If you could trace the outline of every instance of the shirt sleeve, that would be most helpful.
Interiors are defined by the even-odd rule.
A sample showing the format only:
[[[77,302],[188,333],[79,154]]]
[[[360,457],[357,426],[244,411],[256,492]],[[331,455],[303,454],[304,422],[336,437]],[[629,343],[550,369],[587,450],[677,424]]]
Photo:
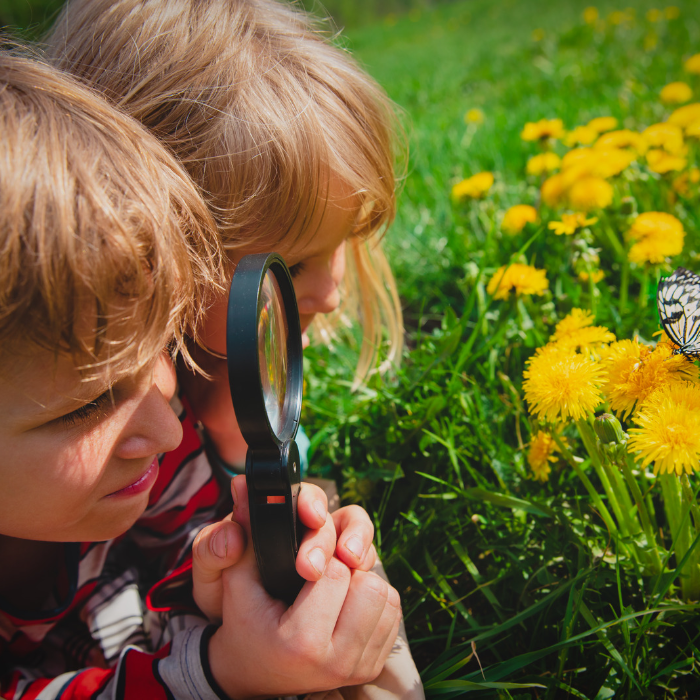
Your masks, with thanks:
[[[179,632],[167,646],[155,653],[148,653],[136,647],[131,646],[124,649],[116,666],[111,669],[88,668],[63,674],[53,678],[34,678],[30,671],[20,668],[13,671],[7,683],[3,683],[1,698],[8,700],[228,700],[216,684],[209,669],[208,658],[208,641],[215,628],[203,626],[191,627]]]

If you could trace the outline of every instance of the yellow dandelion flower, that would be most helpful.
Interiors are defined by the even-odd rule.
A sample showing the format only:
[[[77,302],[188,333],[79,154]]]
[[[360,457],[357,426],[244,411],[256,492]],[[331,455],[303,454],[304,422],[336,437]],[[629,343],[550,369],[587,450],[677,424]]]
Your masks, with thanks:
[[[582,164],[587,164],[594,159],[595,153],[591,148],[576,148],[567,152],[561,160],[561,165],[562,169],[571,169]]]
[[[549,342],[567,350],[583,349],[594,350],[605,344],[615,341],[615,336],[605,327],[592,325],[594,319],[591,312],[582,309],[574,308],[568,315],[557,324],[555,331],[550,338]]]
[[[583,14],[583,18],[585,23],[591,25],[595,24],[599,18],[599,13],[598,9],[594,6],[589,6],[584,9]]]
[[[692,99],[693,93],[692,89],[687,83],[680,81],[676,81],[666,85],[660,92],[660,97],[661,101],[667,104],[680,104],[686,102]]]
[[[608,20],[611,24],[615,26],[623,24],[627,21],[628,17],[625,12],[621,11],[612,11],[608,16]]]
[[[598,176],[606,179],[618,175],[628,167],[636,158],[636,154],[632,151],[627,149],[613,148],[603,149],[598,147],[594,152],[598,158],[595,173]]]
[[[550,208],[555,208],[565,200],[566,188],[561,174],[557,174],[550,177],[542,183],[541,192],[542,201]]]
[[[661,11],[655,8],[652,8],[646,12],[646,19],[650,22],[655,23],[659,21],[661,17]]]
[[[542,295],[548,289],[549,283],[546,277],[546,271],[529,265],[519,264],[512,264],[508,266],[503,266],[499,268],[488,283],[487,292],[496,299],[507,299],[511,292],[516,296]]]
[[[644,140],[649,147],[654,147],[663,149],[670,154],[685,155],[685,146],[683,138],[683,132],[681,128],[675,124],[667,123],[657,123],[646,128],[642,133]]]
[[[654,464],[654,474],[664,473],[681,475],[685,473],[691,474],[700,469],[700,389],[696,384],[664,386],[654,393],[635,416],[635,422],[640,426],[629,430],[628,450],[640,452],[643,467]]]
[[[580,271],[578,274],[578,278],[581,282],[586,283],[592,278],[593,283],[596,284],[601,281],[605,277],[605,273],[601,270],[594,270],[590,273],[587,271]]]
[[[673,124],[683,129],[700,119],[700,102],[695,102],[678,108],[672,112],[668,119],[668,123]]]
[[[540,349],[526,362],[527,368],[522,375],[526,378],[523,384],[524,395],[531,412],[540,418],[552,422],[569,419],[578,420],[583,418],[600,404],[602,398],[599,386],[602,375],[602,368],[589,356],[564,350],[555,346],[546,346]]]
[[[521,138],[526,141],[540,141],[548,139],[560,139],[565,133],[562,119],[542,119],[537,122],[530,122],[526,123],[521,134]]]
[[[465,199],[482,197],[492,186],[494,182],[494,177],[491,172],[485,171],[476,174],[454,185],[452,189],[452,198],[456,201],[461,201]]]
[[[586,126],[600,134],[616,129],[619,120],[611,116],[605,116],[592,119]]]
[[[611,185],[602,178],[594,177],[586,177],[573,185],[569,191],[568,196],[568,201],[572,207],[586,211],[593,209],[601,209],[609,206],[613,198],[613,189]]]
[[[692,74],[700,74],[700,53],[699,53],[692,56],[684,62],[684,69],[688,72]]]
[[[653,51],[657,47],[658,43],[658,35],[653,31],[649,31],[645,36],[643,42],[643,47],[646,52]]]
[[[594,149],[623,148],[631,148],[639,154],[643,154],[646,150],[647,146],[645,141],[640,133],[627,129],[621,129],[601,135],[594,145]]]
[[[507,234],[514,235],[522,231],[527,223],[535,223],[538,218],[536,209],[530,205],[519,204],[511,207],[506,211],[501,226],[502,230]]]
[[[598,138],[598,132],[588,126],[578,126],[566,134],[564,138],[564,142],[567,147],[572,147],[580,144],[587,145],[592,143]]]
[[[691,196],[691,184],[694,185],[700,183],[700,169],[696,168],[692,168],[676,177],[672,182],[672,186],[673,190],[682,196],[687,197]],[[698,188],[692,188],[696,190]]]
[[[548,229],[553,230],[556,235],[571,235],[581,228],[595,224],[599,219],[596,217],[586,218],[586,214],[579,212],[569,214],[563,214],[560,221],[553,221],[548,224]]]
[[[676,19],[680,17],[680,9],[676,6],[669,6],[664,9],[664,14],[667,20],[672,20]]]
[[[665,262],[667,258],[678,255],[682,252],[684,235],[682,234],[673,234],[666,239],[654,237],[650,237],[642,240],[634,244],[630,249],[628,253],[628,261],[638,264],[661,264]]]
[[[698,121],[694,122],[687,127],[686,128],[685,133],[687,137],[696,138],[700,138],[700,118]]]
[[[485,120],[485,116],[482,110],[477,108],[473,108],[468,110],[465,114],[464,119],[465,123],[470,124],[482,124]]]
[[[665,237],[677,232],[683,232],[683,226],[680,220],[674,216],[665,212],[644,212],[636,217],[631,227],[627,233],[628,239],[637,240],[653,236]]]
[[[688,162],[686,158],[668,153],[662,149],[651,149],[646,153],[647,167],[653,172],[664,174],[669,172],[680,171],[686,168]]]
[[[559,452],[559,448],[552,436],[543,431],[538,431],[536,435],[531,439],[527,455],[527,460],[534,478],[542,482],[548,481],[551,470],[550,463],[556,463],[557,457],[554,453]]]
[[[560,157],[555,153],[550,151],[545,153],[539,154],[532,157],[528,160],[526,167],[526,172],[531,175],[539,175],[556,170],[560,165],[561,161]]]
[[[578,308],[573,308],[569,314],[556,325],[555,332],[550,338],[550,342],[559,340],[578,330],[591,326],[594,320],[592,312]]]
[[[670,383],[690,381],[698,381],[698,368],[681,355],[672,355],[673,347],[667,343],[659,343],[655,349],[641,344],[636,340],[620,340],[609,346],[607,355],[602,362],[604,373],[603,391],[608,400],[613,411],[624,419],[638,407],[657,389]]]

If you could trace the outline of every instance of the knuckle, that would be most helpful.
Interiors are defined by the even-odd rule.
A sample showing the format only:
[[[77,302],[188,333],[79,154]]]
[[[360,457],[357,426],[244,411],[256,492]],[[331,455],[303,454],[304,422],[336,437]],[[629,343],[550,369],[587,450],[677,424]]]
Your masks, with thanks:
[[[362,587],[362,591],[365,596],[373,598],[378,602],[385,602],[389,594],[389,584],[380,577],[372,572],[353,571],[353,583]]]
[[[351,578],[351,573],[350,569],[336,558],[332,556],[326,567],[324,574],[329,579],[340,582],[349,581]]]
[[[401,602],[400,595],[396,589],[392,585],[388,585],[387,603],[390,607],[395,608],[397,612],[401,610]]]

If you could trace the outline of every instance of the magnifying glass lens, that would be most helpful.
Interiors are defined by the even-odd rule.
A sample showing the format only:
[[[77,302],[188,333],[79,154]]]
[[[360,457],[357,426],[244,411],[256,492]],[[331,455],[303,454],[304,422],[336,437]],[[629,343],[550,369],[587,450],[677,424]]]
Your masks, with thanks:
[[[279,285],[273,272],[268,269],[264,275],[260,298],[261,309],[258,322],[258,346],[261,381],[265,405],[271,427],[276,434],[280,434],[287,421],[287,403],[288,347],[287,343],[288,333],[287,318]]]

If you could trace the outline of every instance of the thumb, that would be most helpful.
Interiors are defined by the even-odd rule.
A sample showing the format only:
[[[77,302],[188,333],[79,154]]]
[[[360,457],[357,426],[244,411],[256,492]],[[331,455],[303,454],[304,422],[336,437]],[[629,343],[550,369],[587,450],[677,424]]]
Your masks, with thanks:
[[[251,536],[250,513],[246,475],[238,475],[231,480],[231,487],[233,502],[233,510],[231,519],[242,527],[249,539]]]
[[[227,519],[203,528],[198,534],[193,543],[193,563],[192,567],[194,599],[200,609],[212,620],[221,620],[222,602],[223,593],[221,575],[223,570],[237,563],[244,552],[247,538],[245,533],[239,524]]]

